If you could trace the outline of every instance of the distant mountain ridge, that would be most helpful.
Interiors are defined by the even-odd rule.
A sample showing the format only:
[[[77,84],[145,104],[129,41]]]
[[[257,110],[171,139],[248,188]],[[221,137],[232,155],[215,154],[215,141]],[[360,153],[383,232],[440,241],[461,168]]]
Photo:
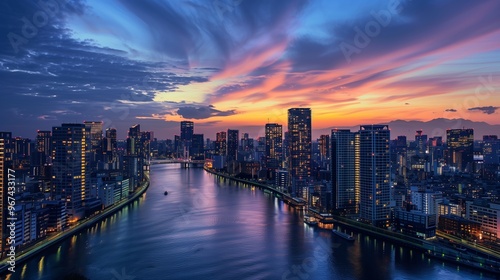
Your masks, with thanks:
[[[426,122],[418,121],[395,120],[388,123],[382,123],[384,124],[388,124],[391,131],[391,138],[393,139],[401,135],[406,135],[409,140],[413,140],[417,130],[423,130],[423,134],[425,134],[429,137],[442,136],[444,141],[446,138],[446,129],[470,128],[474,129],[474,138],[477,140],[483,139],[483,135],[496,135],[500,137],[500,125],[494,125],[483,122],[479,122],[463,119],[454,119],[438,118]]]

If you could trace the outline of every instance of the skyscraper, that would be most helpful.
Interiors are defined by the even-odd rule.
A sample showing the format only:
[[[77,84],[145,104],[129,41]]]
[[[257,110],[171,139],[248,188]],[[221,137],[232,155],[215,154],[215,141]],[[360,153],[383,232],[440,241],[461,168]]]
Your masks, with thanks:
[[[103,126],[103,122],[101,121],[85,121],[84,123],[87,128],[90,132],[90,142],[91,146],[89,147],[94,148],[99,147],[102,140]]]
[[[311,138],[311,108],[292,108],[288,110],[288,119],[289,147],[290,154],[288,166],[292,195],[302,196],[302,192],[303,188],[308,186],[310,182],[311,172],[312,143]]]
[[[227,134],[227,161],[229,162],[237,160],[238,151],[239,145],[239,130],[236,130],[228,129]]]
[[[497,136],[498,135],[484,135],[483,138],[483,147],[482,147],[484,158],[484,163],[490,165],[498,165],[500,162],[500,142]]]
[[[216,133],[215,150],[215,155],[224,156],[225,156],[227,151],[226,140],[226,132],[222,131],[223,132],[218,132]]]
[[[265,154],[266,158],[266,166],[268,170],[268,175],[271,175],[273,173],[270,173],[282,167],[283,155],[283,136],[282,125],[275,123],[270,123],[265,125],[265,132],[266,150]]]
[[[190,121],[181,121],[180,126],[181,133],[180,136],[181,141],[191,141],[194,133],[194,122]]]
[[[107,128],[105,132],[105,137],[103,140],[103,152],[104,158],[103,160],[108,163],[110,169],[117,169],[119,168],[119,164],[117,150],[117,132],[115,128]]]
[[[137,188],[138,184],[142,178],[142,166],[140,160],[142,158],[143,150],[141,139],[140,125],[137,124],[129,128],[127,140],[127,148],[126,155],[124,158],[124,170],[125,176],[129,178],[130,191],[132,192]]]
[[[422,158],[423,157],[425,156],[427,149],[427,135],[424,135],[422,130],[417,130],[415,136],[416,151],[418,156]]]
[[[447,135],[447,164],[453,167],[457,168],[458,171],[465,172],[472,172],[473,166],[474,138],[474,134],[473,129],[450,129],[446,131]]]
[[[202,134],[193,134],[192,141],[191,153],[190,154],[192,159],[199,160],[205,159],[204,158],[204,135]]]
[[[332,181],[332,190],[333,208],[337,210],[343,210],[350,213],[357,213],[360,196],[359,161],[359,134],[346,129],[333,129],[331,135],[331,159]]]
[[[106,132],[106,152],[116,152],[117,146],[117,132],[115,128],[107,128],[105,134]]]
[[[181,121],[180,126],[180,140],[182,157],[185,158],[189,157],[190,155],[192,143],[194,130],[194,123],[191,121]]]
[[[48,157],[50,156],[51,150],[51,146],[50,148],[51,142],[51,131],[42,131],[38,130],[37,132],[36,143],[36,151],[40,152],[44,154]]]
[[[359,173],[360,177],[360,219],[373,225],[385,227],[389,225],[391,199],[390,194],[390,151],[389,147],[390,131],[387,125],[365,125],[360,127],[359,133],[360,169]]]
[[[330,149],[331,145],[330,140],[330,136],[328,135],[321,135],[318,142],[319,142],[320,159],[323,161],[328,159],[329,158],[331,154]]]
[[[89,135],[89,131],[84,124],[62,124],[61,127],[52,127],[52,147],[53,169],[52,179],[54,187],[53,198],[64,201],[68,212],[69,221],[75,221],[84,216],[83,202],[89,194],[89,174],[88,161]]]
[[[90,140],[89,147],[90,155],[90,159],[92,168],[96,168],[96,165],[99,160],[101,160],[102,152],[102,147],[103,121],[84,121],[85,126],[89,130]]]

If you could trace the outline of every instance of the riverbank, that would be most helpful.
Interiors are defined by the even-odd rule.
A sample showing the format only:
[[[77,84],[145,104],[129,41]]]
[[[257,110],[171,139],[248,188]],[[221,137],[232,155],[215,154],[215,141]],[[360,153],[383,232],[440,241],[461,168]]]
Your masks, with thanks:
[[[307,205],[304,200],[291,197],[288,193],[285,193],[274,188],[268,185],[257,182],[239,178],[234,177],[226,174],[220,173],[205,167],[203,167],[205,171],[218,176],[241,183],[253,185],[262,189],[265,191],[268,191],[272,193],[277,197],[281,199],[288,204],[296,208],[305,208]]]
[[[498,275],[500,275],[500,262],[495,259],[486,259],[469,253],[465,253],[455,249],[447,248],[438,244],[398,233],[389,231],[366,224],[358,222],[348,218],[334,215],[331,215],[327,217],[333,220],[334,223],[348,229],[388,241],[395,244],[419,251],[429,257],[463,266]],[[230,180],[255,186],[275,193],[280,191],[261,183],[256,182],[233,177],[204,167],[207,172]],[[308,210],[314,213],[317,218],[321,217],[320,213],[311,209]]]
[[[144,194],[149,187],[150,183],[149,174],[145,173],[146,181],[132,194],[126,199],[104,210],[100,213],[92,217],[85,219],[74,226],[64,231],[52,236],[29,247],[25,248],[15,257],[15,264],[17,268],[26,261],[47,249],[59,243],[65,239],[71,237],[105,219],[119,211],[131,203]],[[7,263],[8,259],[0,260],[0,275],[8,274],[8,268],[11,266]]]

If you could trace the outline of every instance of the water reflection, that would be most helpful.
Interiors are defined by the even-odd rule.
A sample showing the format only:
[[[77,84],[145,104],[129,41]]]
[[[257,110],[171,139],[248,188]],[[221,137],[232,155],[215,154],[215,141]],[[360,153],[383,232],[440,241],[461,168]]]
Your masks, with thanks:
[[[482,275],[478,272],[462,268],[457,272],[456,267],[442,266],[441,262],[424,258],[415,252],[390,243],[361,234],[353,234],[357,238],[353,243],[333,237],[331,231],[309,227],[302,222],[303,211],[292,208],[275,197],[247,184],[235,183],[207,173],[200,169],[183,169],[176,165],[160,165],[152,167],[151,184],[146,195],[111,217],[64,242],[56,248],[47,250],[45,255],[31,259],[15,277],[22,279],[62,279],[71,273],[77,272],[91,279],[113,279],[123,271],[133,279],[283,279],[339,279],[420,279],[430,278],[479,279]],[[300,272],[295,273],[293,269],[300,266]],[[168,197],[163,194],[166,189],[169,193]]]

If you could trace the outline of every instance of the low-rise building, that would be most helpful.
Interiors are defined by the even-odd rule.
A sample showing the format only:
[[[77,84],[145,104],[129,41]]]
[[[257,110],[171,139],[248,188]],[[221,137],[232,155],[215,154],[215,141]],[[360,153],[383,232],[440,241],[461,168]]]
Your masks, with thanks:
[[[448,215],[443,215],[439,216],[438,230],[450,234],[463,238],[466,238],[474,240],[478,240],[481,232],[481,224],[461,217],[456,215],[450,214],[446,214]]]
[[[395,226],[398,231],[404,234],[415,237],[420,238],[427,239],[435,237],[436,229],[436,214],[426,214],[420,211],[414,210],[407,211],[403,209],[399,209],[395,211]]]
[[[482,200],[478,200],[472,201],[466,201],[466,217],[467,219],[481,224],[481,228],[482,234],[481,238],[494,241],[500,239],[500,230],[499,226],[500,220],[500,204],[492,203]]]

